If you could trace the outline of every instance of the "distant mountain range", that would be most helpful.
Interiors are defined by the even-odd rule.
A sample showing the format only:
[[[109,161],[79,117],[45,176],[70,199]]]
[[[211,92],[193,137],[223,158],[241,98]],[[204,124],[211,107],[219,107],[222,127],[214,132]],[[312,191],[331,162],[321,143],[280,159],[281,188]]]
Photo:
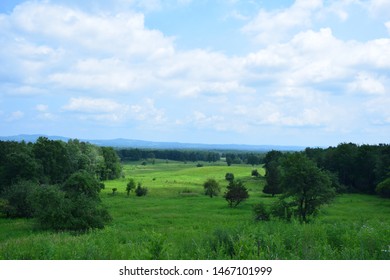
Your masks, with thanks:
[[[255,145],[233,144],[210,144],[190,143],[168,142],[158,142],[119,138],[117,139],[103,140],[81,139],[78,140],[101,146],[107,146],[119,148],[137,148],[160,149],[187,149],[210,150],[225,150],[248,151],[253,151],[264,152],[272,150],[287,151],[300,151],[305,149],[307,147],[299,146],[289,146],[267,145]],[[71,138],[60,136],[34,135],[29,135],[21,134],[23,135],[11,136],[0,136],[0,141],[35,142],[40,136],[46,137],[51,140],[59,140],[67,142]]]

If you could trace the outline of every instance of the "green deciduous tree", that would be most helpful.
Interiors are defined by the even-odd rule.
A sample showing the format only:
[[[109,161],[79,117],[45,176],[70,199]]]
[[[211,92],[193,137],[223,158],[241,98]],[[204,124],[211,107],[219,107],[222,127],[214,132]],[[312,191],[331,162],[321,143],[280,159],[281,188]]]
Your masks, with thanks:
[[[275,194],[279,194],[282,192],[281,185],[281,178],[279,162],[277,160],[273,160],[267,164],[266,175],[265,174],[266,183],[264,187],[263,192],[267,194],[271,194],[273,197]]]
[[[6,201],[6,203],[2,210],[4,214],[8,217],[22,217],[29,218],[33,217],[34,211],[32,203],[32,195],[34,191],[38,188],[38,183],[31,181],[19,181],[6,188],[2,194],[2,196]]]
[[[227,200],[230,207],[234,207],[238,206],[238,205],[249,197],[248,191],[244,185],[242,181],[237,180],[234,180],[230,181],[226,191],[223,197]]]
[[[307,222],[309,217],[316,213],[320,206],[331,201],[334,197],[336,192],[332,185],[331,181],[327,173],[318,168],[314,162],[309,159],[302,153],[295,153],[289,155],[282,161],[281,182],[283,193],[282,199],[286,201],[291,201],[290,205],[295,209],[299,219],[303,222]]]
[[[230,173],[226,173],[225,175],[225,179],[230,182],[234,180],[234,174],[229,172]]]
[[[218,183],[215,179],[209,179],[202,185],[204,186],[205,194],[206,195],[210,196],[211,198],[218,195],[220,191],[220,187]]]

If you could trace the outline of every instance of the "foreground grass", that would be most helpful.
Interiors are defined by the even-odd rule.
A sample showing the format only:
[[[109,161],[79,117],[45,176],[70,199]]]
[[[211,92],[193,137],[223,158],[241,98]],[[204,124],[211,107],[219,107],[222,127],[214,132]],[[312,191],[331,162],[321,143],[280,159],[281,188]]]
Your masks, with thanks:
[[[127,164],[124,168],[125,178],[107,182],[101,197],[113,217],[113,222],[102,230],[95,230],[85,234],[43,232],[35,229],[32,220],[14,220],[0,219],[0,259],[390,259],[390,223],[388,219],[390,212],[390,202],[373,196],[355,195],[343,195],[338,197],[333,204],[323,208],[319,216],[313,223],[302,225],[295,221],[287,223],[281,221],[253,222],[252,206],[260,201],[271,203],[275,198],[262,195],[261,191],[264,185],[264,180],[250,177],[252,167],[245,165],[230,166],[205,164],[199,169],[192,163],[158,162],[154,165],[150,164],[145,166]],[[234,173],[235,177],[244,180],[250,192],[250,198],[236,209],[230,209],[222,197],[209,198],[203,194],[202,182],[211,177],[220,182],[222,189],[227,185],[224,176],[228,171]],[[125,191],[127,181],[130,177],[143,184],[150,191],[146,197],[137,197],[132,193],[128,198]],[[117,194],[112,195],[112,188],[118,188]],[[259,172],[264,175],[264,171],[258,167]]]

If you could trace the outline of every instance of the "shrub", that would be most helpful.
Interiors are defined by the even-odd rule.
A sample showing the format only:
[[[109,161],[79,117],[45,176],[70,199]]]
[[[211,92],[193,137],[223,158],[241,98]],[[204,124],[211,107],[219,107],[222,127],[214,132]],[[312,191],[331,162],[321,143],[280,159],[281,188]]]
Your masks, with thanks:
[[[261,176],[260,175],[257,169],[253,170],[252,169],[251,176],[257,177]]]
[[[80,171],[71,175],[62,187],[56,186],[46,186],[39,188],[35,193],[34,200],[34,214],[40,226],[45,229],[84,231],[93,228],[103,228],[105,224],[111,220],[107,210],[101,205],[99,194],[101,188],[101,184],[92,175],[85,171]]]
[[[255,205],[254,204],[253,210],[256,222],[257,221],[269,221],[270,219],[270,213],[266,207],[264,203],[263,204],[262,202]]]
[[[280,219],[288,221],[291,221],[292,216],[293,212],[290,204],[283,200],[280,199],[276,201],[271,205],[271,215]]]
[[[130,193],[134,188],[135,190],[135,183],[134,179],[131,178],[127,184],[126,188],[127,194],[128,197]]]
[[[220,191],[220,188],[218,182],[214,179],[208,179],[204,184],[205,195],[209,195],[211,198],[218,195]]]
[[[149,190],[145,187],[142,187],[141,183],[138,183],[137,188],[135,190],[136,196],[146,196],[146,195],[148,191]]]
[[[3,196],[7,202],[3,206],[2,212],[8,217],[22,217],[31,218],[33,215],[33,208],[31,200],[32,193],[39,187],[36,183],[29,181],[21,181],[14,184],[9,187],[4,191]]]
[[[64,230],[84,231],[93,228],[103,228],[106,223],[111,220],[111,218],[106,209],[102,207],[99,200],[95,200],[85,194],[81,194],[75,197],[69,197],[66,192],[62,191],[58,186],[44,186],[35,192],[34,207],[35,212],[34,214],[39,224],[43,229]]]
[[[230,182],[234,180],[234,174],[232,173],[226,173],[225,175],[225,179]]]

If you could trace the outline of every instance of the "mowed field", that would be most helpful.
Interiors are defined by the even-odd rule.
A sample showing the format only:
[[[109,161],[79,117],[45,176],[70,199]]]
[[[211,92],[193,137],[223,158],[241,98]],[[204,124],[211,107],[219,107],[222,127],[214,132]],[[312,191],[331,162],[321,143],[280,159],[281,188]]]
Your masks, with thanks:
[[[106,182],[100,197],[114,219],[104,230],[95,230],[82,234],[63,232],[49,232],[36,229],[33,220],[19,219],[20,220],[0,219],[0,259],[249,259],[390,259],[390,201],[373,196],[351,194],[339,195],[332,204],[322,208],[318,217],[312,223],[303,225],[296,221],[288,223],[277,220],[266,222],[254,222],[252,208],[258,202],[269,204],[278,199],[263,194],[264,178],[251,177],[251,170],[256,169],[264,176],[264,171],[261,166],[239,165],[228,166],[223,162],[212,164],[203,162],[203,167],[196,167],[196,163],[187,163],[156,160],[155,164],[140,165],[140,162],[123,164],[124,178]],[[236,208],[230,208],[222,196],[227,184],[225,177],[226,172],[232,172],[237,179],[242,180],[249,191],[250,197]],[[203,184],[209,178],[217,179],[221,187],[221,195],[211,198],[204,195]],[[126,186],[130,177],[149,189],[147,196],[137,197],[133,192],[127,197]],[[113,187],[117,189],[116,194],[112,192]]]

